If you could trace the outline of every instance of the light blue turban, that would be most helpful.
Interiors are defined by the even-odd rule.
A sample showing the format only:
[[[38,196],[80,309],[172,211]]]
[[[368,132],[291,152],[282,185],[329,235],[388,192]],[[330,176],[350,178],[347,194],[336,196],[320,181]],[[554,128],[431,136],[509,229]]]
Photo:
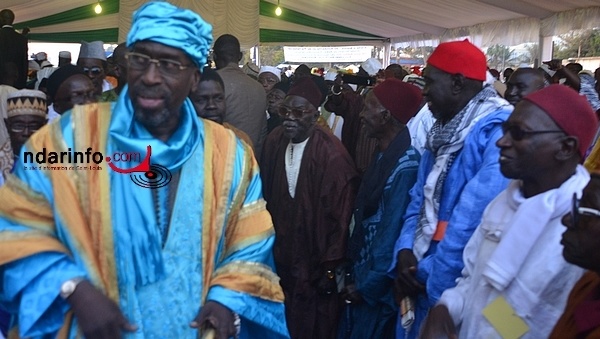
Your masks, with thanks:
[[[134,12],[132,24],[130,31],[127,37],[127,46],[129,47],[139,41],[147,40],[159,43],[175,48],[183,50],[196,64],[201,71],[206,62],[209,50],[213,40],[212,33],[212,26],[206,22],[197,14],[191,10],[179,8],[166,2],[148,2]]]

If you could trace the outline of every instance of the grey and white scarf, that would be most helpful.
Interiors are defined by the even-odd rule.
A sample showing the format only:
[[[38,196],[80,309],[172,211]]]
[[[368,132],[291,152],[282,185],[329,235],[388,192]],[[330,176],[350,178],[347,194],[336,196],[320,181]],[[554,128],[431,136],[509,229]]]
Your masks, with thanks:
[[[506,100],[499,96],[493,86],[487,85],[476,95],[471,99],[463,109],[448,122],[444,126],[439,119],[433,125],[428,135],[426,148],[432,152],[435,157],[435,162],[431,171],[428,175],[424,187],[424,199],[421,209],[417,226],[413,250],[417,259],[421,260],[429,248],[430,243],[437,229],[438,223],[438,214],[443,188],[448,172],[456,158],[462,149],[466,137],[473,127],[480,119],[501,108],[510,105]]]

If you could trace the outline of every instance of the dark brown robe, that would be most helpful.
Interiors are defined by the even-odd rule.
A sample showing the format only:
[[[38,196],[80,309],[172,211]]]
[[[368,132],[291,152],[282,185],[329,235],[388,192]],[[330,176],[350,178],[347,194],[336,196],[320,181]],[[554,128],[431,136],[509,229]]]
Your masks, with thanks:
[[[360,114],[364,106],[364,97],[360,94],[346,89],[341,93],[341,101],[338,106],[332,100],[328,100],[325,104],[325,109],[339,116],[343,117],[344,121],[342,127],[342,142],[345,146],[353,160],[358,171],[362,176],[369,166],[377,145],[377,139],[369,137],[361,121]]]
[[[289,141],[283,134],[283,129],[279,126],[268,136],[262,155],[261,170],[267,207],[272,216],[276,234],[274,253],[277,271],[280,277],[285,297],[287,323],[292,339],[301,338],[319,339],[335,338],[342,303],[336,292],[329,295],[318,293],[317,282],[324,276],[327,268],[344,259],[348,235],[348,228],[358,184],[358,176],[351,159],[341,142],[332,134],[319,126],[315,126],[314,131],[307,143],[303,155],[294,199],[289,194],[284,158]]]
[[[597,317],[600,312],[598,309],[598,297],[600,294],[600,277],[597,272],[587,271],[572,289],[563,314],[555,326],[549,337],[550,339],[581,338],[600,338],[600,319]],[[575,318],[578,313],[585,318],[589,318],[585,322],[588,326],[584,329],[579,328]],[[591,312],[589,307],[581,314],[581,310],[577,310],[586,302],[594,302],[594,306],[591,307],[597,311]]]

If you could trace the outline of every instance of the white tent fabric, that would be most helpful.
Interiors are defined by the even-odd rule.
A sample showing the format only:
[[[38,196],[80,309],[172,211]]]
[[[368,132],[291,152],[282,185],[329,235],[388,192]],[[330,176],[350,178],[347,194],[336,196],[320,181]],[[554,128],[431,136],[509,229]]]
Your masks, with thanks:
[[[393,43],[408,42],[417,47],[423,41],[446,41],[468,36],[481,47],[487,47],[494,44],[513,45],[540,41],[540,37],[545,37],[562,34],[575,29],[591,28],[600,26],[600,0],[455,0],[451,1],[435,0],[379,0],[371,1],[347,0],[334,0],[316,3],[310,0],[302,0],[286,1],[280,0],[281,7],[287,8],[338,24],[380,36],[382,41],[389,41]],[[263,28],[308,32],[309,30],[276,18],[261,15],[259,28]],[[342,34],[329,32],[331,35],[342,36]],[[263,0],[275,4],[277,0]],[[287,44],[283,41],[278,44]]]
[[[245,47],[249,47],[258,44],[259,37],[258,22],[258,0],[217,0],[205,1],[183,0],[169,1],[178,6],[190,9],[200,14],[202,18],[213,25],[213,35],[215,39],[221,35],[227,33],[236,36]],[[131,14],[147,0],[121,0],[120,5],[119,34],[119,41],[124,41],[131,24]],[[60,1],[72,1],[70,0],[57,0]]]
[[[282,45],[301,44],[303,41],[285,41],[285,32],[310,33],[318,38],[327,36],[354,39],[348,44],[361,45],[366,41],[383,43],[408,42],[418,45],[421,40],[443,41],[469,36],[482,47],[498,43],[508,45],[539,41],[539,37],[556,35],[575,29],[595,27],[600,23],[600,0],[370,0],[331,0],[325,1],[303,0],[279,0],[284,13],[280,18],[260,11],[266,5],[276,6],[277,0],[212,0],[208,1],[172,0],[174,4],[194,10],[214,25],[214,37],[227,33],[237,36],[245,48],[261,43],[264,31],[283,32],[280,39],[269,43]],[[95,16],[46,26],[32,27],[32,33],[61,33],[81,30],[118,29],[118,41],[106,41],[111,43],[123,41],[130,26],[132,12],[147,0],[119,0],[118,13]],[[71,9],[87,5],[91,8],[99,0],[2,0],[0,7],[12,9],[16,15],[16,23],[23,22],[62,13]],[[286,11],[295,11],[315,20],[345,27],[364,34],[350,33],[316,25],[312,19],[305,22],[286,21]],[[322,41],[312,41],[306,45],[333,45],[342,43],[326,39]]]

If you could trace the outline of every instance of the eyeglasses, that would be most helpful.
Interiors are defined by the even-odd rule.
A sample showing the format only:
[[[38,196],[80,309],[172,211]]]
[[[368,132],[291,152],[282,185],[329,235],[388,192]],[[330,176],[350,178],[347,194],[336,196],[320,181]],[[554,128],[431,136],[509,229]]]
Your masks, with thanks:
[[[516,125],[513,125],[507,122],[502,123],[502,129],[504,134],[509,133],[512,139],[516,141],[521,141],[529,135],[541,134],[546,133],[564,133],[563,131],[557,130],[551,130],[531,131],[527,131]]]
[[[286,106],[280,105],[277,111],[280,116],[285,117],[289,116],[290,115],[294,117],[299,119],[303,117],[305,113],[313,112],[310,110],[308,110],[300,108],[290,108]]]
[[[580,215],[596,217],[600,217],[600,211],[592,208],[584,207],[580,207],[580,199],[578,198],[576,193],[574,192],[572,202],[571,219],[573,223],[573,228],[576,228],[578,225]]]
[[[181,71],[186,69],[190,67],[190,65],[184,65],[178,61],[167,59],[154,59],[144,54],[132,52],[128,52],[125,56],[128,61],[128,65],[130,69],[135,70],[142,71],[147,69],[150,65],[150,64],[154,63],[159,70],[163,75],[178,75]]]
[[[11,132],[16,133],[21,133],[25,131],[26,130],[33,133],[40,129],[43,125],[44,124],[36,123],[32,124],[20,123],[13,123],[15,124],[11,124],[10,129]]]
[[[89,75],[90,73],[95,76],[100,75],[103,71],[103,69],[97,66],[93,66],[95,67],[82,67],[83,72]]]

